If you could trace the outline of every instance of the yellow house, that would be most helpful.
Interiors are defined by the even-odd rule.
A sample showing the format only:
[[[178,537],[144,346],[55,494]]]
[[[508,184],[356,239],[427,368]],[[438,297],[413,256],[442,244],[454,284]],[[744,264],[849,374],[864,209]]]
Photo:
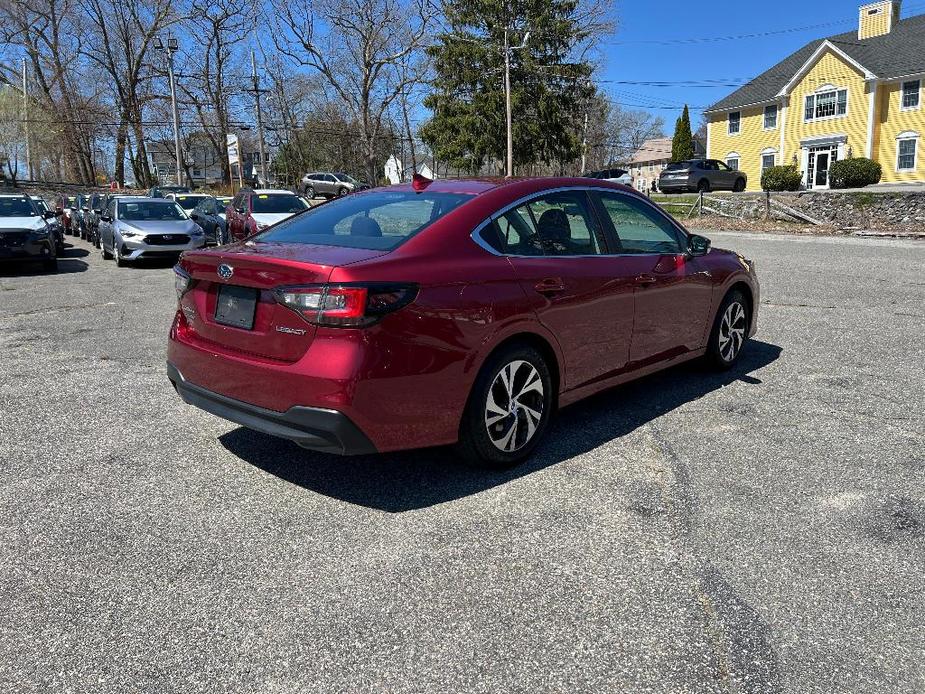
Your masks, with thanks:
[[[720,160],[747,173],[749,190],[760,190],[761,173],[769,166],[795,163],[803,174],[804,188],[828,188],[828,172],[832,162],[849,157],[868,157],[881,163],[884,183],[925,182],[925,59],[925,14],[900,20],[901,0],[880,0],[860,7],[858,30],[812,42],[706,110],[708,125],[707,157]]]

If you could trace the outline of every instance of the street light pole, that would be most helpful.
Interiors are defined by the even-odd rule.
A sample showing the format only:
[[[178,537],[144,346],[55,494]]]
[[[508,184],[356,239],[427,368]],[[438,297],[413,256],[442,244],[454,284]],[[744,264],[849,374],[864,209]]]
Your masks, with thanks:
[[[177,169],[176,180],[177,185],[181,185],[181,174],[183,167],[181,152],[178,109],[176,95],[175,77],[173,67],[173,54],[178,48],[178,40],[168,34],[166,47],[160,37],[155,37],[155,49],[166,51],[172,110],[176,165]]]

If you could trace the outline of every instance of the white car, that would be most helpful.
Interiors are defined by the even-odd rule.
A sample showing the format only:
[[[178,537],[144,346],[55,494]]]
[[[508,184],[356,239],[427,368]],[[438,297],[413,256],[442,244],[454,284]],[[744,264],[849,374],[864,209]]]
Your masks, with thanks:
[[[53,229],[49,223],[56,216],[53,211],[42,212],[32,199],[23,193],[12,195],[0,195],[0,260],[17,260],[41,262],[46,270],[53,271],[57,269],[57,261],[56,246]]]
[[[613,168],[588,173],[584,174],[583,177],[609,181],[629,186],[633,185],[631,176],[625,169]]]

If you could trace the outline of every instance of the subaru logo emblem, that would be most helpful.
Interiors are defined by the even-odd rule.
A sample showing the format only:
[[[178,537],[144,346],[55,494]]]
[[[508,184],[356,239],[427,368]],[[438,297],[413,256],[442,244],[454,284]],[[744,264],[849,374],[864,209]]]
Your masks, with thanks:
[[[217,273],[221,278],[226,280],[231,278],[233,274],[233,267],[227,264],[220,264],[217,269]]]

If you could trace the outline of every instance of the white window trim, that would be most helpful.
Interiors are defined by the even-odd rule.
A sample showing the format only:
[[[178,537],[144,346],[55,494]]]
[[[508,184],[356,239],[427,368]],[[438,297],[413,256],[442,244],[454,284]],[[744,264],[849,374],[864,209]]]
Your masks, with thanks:
[[[769,156],[774,156],[774,163],[772,166],[778,166],[778,150],[775,148],[766,148],[759,154],[759,168],[762,173],[767,169],[764,166],[764,157]]]
[[[770,104],[765,106],[762,115],[763,130],[768,131],[772,131],[778,129],[780,118],[780,107],[776,104]],[[770,108],[775,108],[775,124],[772,128],[766,125],[767,119],[767,113]]]
[[[742,130],[742,111],[740,110],[738,111],[730,111],[727,115],[727,136],[737,136],[741,134]],[[732,133],[731,128],[732,121],[731,117],[735,113],[739,114],[738,125],[738,130]]]
[[[917,171],[919,160],[918,154],[919,134],[914,131],[907,131],[897,135],[896,156],[896,173],[909,173]],[[913,164],[912,168],[900,168],[900,143],[905,141],[913,141],[915,144],[913,150]]]
[[[913,79],[911,80],[906,80],[900,83],[899,99],[900,101],[900,111],[915,111],[920,109],[922,105],[923,95],[923,79]],[[906,84],[910,84],[915,82],[919,82],[918,97],[919,95],[918,104],[915,106],[907,107],[903,105]]]
[[[723,161],[729,167],[728,160],[734,159],[739,162],[739,166],[735,167],[735,170],[740,170],[741,161],[741,157],[738,152],[733,151],[728,153]]]
[[[830,85],[826,85],[811,93],[803,94],[803,111],[804,123],[812,123],[847,118],[850,112],[850,90],[846,87],[833,87]],[[817,117],[806,119],[805,106],[806,97],[813,96],[814,100],[813,112],[815,113],[816,107],[816,98],[822,94],[832,93],[833,91],[836,96],[836,114],[831,116]],[[838,96],[839,91],[845,91],[846,95],[845,106],[845,114],[837,114]]]

